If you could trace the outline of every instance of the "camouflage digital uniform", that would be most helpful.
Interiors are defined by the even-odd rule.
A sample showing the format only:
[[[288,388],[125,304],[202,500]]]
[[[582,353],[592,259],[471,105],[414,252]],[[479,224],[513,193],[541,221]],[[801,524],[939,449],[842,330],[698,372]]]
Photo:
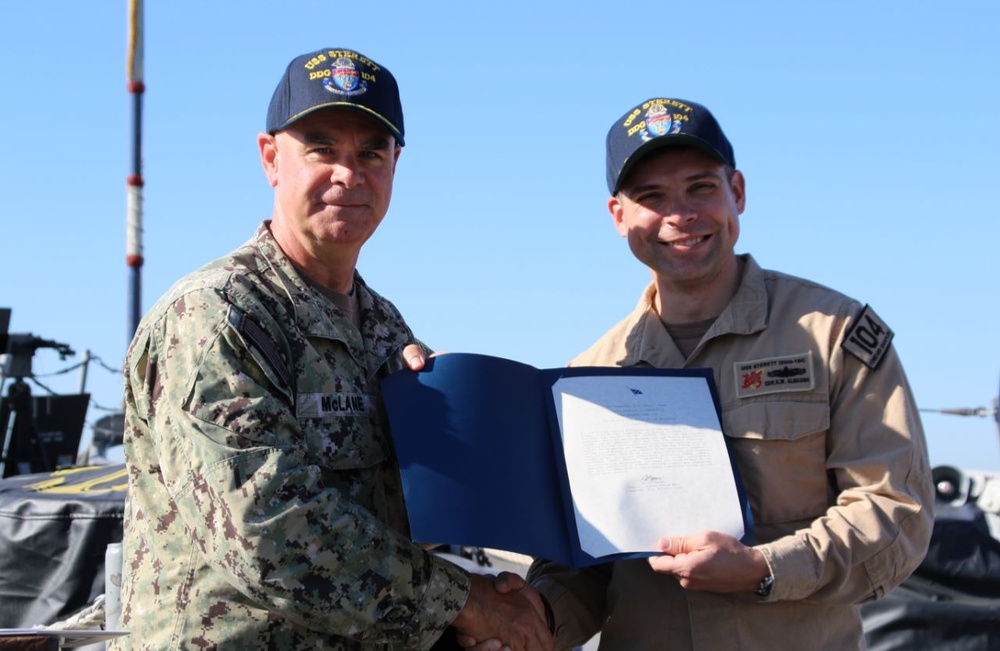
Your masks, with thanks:
[[[126,454],[129,477],[124,544],[121,628],[132,633],[114,642],[113,649],[329,649],[348,650],[429,648],[458,614],[467,597],[471,582],[466,572],[422,550],[409,540],[401,484],[378,387],[380,377],[402,366],[401,350],[415,338],[393,305],[368,288],[356,272],[361,332],[331,301],[306,284],[276,244],[265,221],[248,244],[179,281],[145,316],[126,357]]]

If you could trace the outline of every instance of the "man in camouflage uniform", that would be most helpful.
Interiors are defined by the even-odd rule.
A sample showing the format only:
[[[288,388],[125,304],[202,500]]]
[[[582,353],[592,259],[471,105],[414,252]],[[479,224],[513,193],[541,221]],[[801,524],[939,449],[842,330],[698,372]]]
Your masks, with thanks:
[[[428,649],[448,629],[506,640],[512,649],[550,649],[543,617],[522,594],[498,595],[485,577],[472,575],[418,547],[409,538],[400,480],[378,386],[381,377],[405,366],[419,370],[427,355],[393,305],[369,288],[354,268],[362,246],[378,226],[389,205],[394,169],[404,143],[403,119],[396,83],[389,71],[354,50],[326,49],[294,58],[276,88],[258,144],[266,176],[275,193],[273,215],[244,246],[179,281],[145,316],[129,349],[126,366],[126,457],[130,483],[125,527],[121,627],[131,634],[115,641],[114,649]]]

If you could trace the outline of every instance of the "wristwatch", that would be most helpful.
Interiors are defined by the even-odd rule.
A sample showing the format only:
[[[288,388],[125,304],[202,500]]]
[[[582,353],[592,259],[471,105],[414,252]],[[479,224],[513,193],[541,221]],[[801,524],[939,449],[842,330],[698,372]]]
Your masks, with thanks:
[[[754,593],[760,597],[767,598],[770,594],[773,587],[774,579],[773,575],[769,574],[760,581]]]

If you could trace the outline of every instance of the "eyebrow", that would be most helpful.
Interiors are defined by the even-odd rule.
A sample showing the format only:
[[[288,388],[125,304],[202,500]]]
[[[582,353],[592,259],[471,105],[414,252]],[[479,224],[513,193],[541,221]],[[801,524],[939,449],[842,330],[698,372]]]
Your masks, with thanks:
[[[704,171],[694,173],[683,178],[682,181],[689,183],[705,179],[720,179],[719,175],[712,171]],[[638,193],[646,190],[659,188],[660,184],[656,182],[650,182],[641,185],[637,185],[629,188],[622,188],[622,190],[632,194]]]
[[[700,180],[706,178],[712,178],[717,179],[721,176],[714,171],[705,171],[703,172],[695,173],[685,178],[686,181],[691,181]]]
[[[303,141],[309,144],[316,145],[335,145],[339,142],[337,139],[321,132],[304,132],[302,136]],[[383,150],[389,148],[389,135],[375,134],[362,141],[361,145],[364,150]]]

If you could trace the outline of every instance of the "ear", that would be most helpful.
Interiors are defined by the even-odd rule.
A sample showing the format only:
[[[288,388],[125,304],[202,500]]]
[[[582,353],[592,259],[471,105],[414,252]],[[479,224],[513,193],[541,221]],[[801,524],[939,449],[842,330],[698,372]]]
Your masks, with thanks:
[[[394,178],[395,171],[402,149],[400,145],[396,144],[394,146],[393,159],[392,174]]]
[[[738,210],[738,214],[742,214],[744,211],[746,198],[745,181],[744,175],[737,169],[733,174],[733,178],[731,184],[731,190]]]
[[[609,198],[607,205],[613,219],[614,225],[620,236],[627,237],[628,233],[628,228],[624,221],[624,209],[619,194]]]
[[[258,135],[258,146],[261,163],[270,186],[275,187],[277,183],[277,151],[276,136],[271,134],[262,133]]]

